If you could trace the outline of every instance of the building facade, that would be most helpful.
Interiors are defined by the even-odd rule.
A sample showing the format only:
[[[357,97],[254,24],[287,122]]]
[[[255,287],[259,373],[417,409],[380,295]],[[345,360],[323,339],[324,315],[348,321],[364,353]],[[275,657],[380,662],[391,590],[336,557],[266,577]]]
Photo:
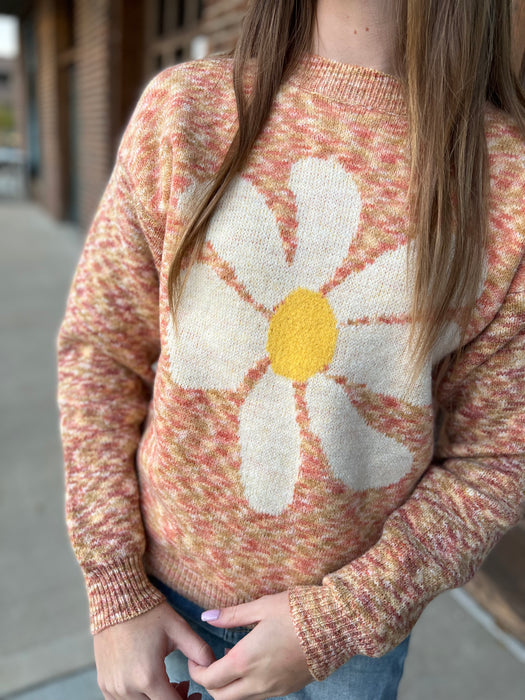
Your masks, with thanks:
[[[21,68],[24,78],[23,140],[26,152],[31,195],[56,218],[75,221],[84,229],[88,226],[109,176],[121,135],[143,87],[153,75],[168,65],[233,48],[245,9],[245,0],[0,0],[0,13],[17,14],[20,20]]]
[[[248,0],[0,0],[0,13],[17,14],[20,20],[21,70],[24,77],[23,142],[27,155],[28,179],[32,194],[55,218],[76,221],[83,229],[89,224],[111,170],[120,136],[145,83],[162,68],[182,61],[232,49],[238,34]],[[521,57],[525,43],[525,0],[513,0],[516,18],[517,52]]]

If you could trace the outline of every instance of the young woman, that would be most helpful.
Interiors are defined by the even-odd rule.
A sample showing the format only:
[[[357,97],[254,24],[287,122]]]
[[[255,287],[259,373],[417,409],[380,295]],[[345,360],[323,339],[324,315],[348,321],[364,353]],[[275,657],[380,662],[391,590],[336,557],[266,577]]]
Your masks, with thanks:
[[[176,700],[180,695],[165,671],[165,656],[172,681],[192,680],[188,691],[219,700],[258,700],[269,697],[395,699],[411,630],[425,606],[440,592],[467,582],[503,533],[517,521],[524,483],[525,169],[525,99],[510,58],[511,0],[270,0],[251,3],[233,59],[224,55],[166,69],[147,86],[124,135],[112,175],[91,228],[74,279],[59,336],[59,398],[67,480],[67,518],[73,546],[86,577],[100,686],[106,699]]]

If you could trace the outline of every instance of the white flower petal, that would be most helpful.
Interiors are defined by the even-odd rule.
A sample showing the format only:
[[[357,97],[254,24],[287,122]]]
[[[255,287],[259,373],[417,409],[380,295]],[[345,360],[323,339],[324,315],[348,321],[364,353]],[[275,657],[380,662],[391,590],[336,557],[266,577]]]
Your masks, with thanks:
[[[307,383],[306,398],[311,429],[319,438],[324,452],[334,476],[356,492],[372,488],[381,488],[397,482],[411,470],[413,461],[410,451],[399,442],[371,428],[352,405],[342,387],[322,374],[317,374]]]
[[[241,462],[240,475],[246,497],[251,507],[258,512],[274,515],[280,514],[292,501],[295,484],[298,476],[300,460],[300,435],[295,413],[294,391],[291,381],[277,375],[269,368],[262,379],[255,385],[248,395],[240,410],[239,425],[241,452]]]
[[[482,269],[479,282],[477,294],[477,299],[478,301],[484,291],[488,276],[489,268],[489,262],[487,253],[483,254],[482,265]]]
[[[449,322],[440,338],[437,341],[434,346],[432,354],[432,363],[438,363],[447,355],[455,350],[459,344],[461,336],[461,331],[459,325],[455,322]]]
[[[366,384],[371,391],[403,400],[415,405],[425,406],[431,403],[431,376],[428,364],[416,381],[413,391],[409,393],[409,375],[411,369],[408,342],[410,327],[406,324],[372,323],[374,324],[347,326],[339,329],[338,341],[332,361],[327,372],[330,375],[342,375],[352,383]]]
[[[177,200],[177,213],[179,218],[187,225],[191,217],[192,210],[195,205],[195,198],[200,194],[198,185],[195,182],[191,184],[178,194],[174,193]]]
[[[296,196],[298,225],[298,244],[293,264],[299,285],[317,291],[325,282],[329,281],[344,259],[357,230],[361,211],[361,197],[352,176],[334,159],[305,158],[292,166],[289,186]]]
[[[222,280],[205,264],[197,263],[191,268],[178,313],[178,335],[175,334],[170,314],[167,333],[171,375],[174,381],[184,388],[234,390],[242,383],[248,370],[265,355],[268,327],[266,319]]]
[[[411,309],[411,291],[406,278],[407,246],[403,245],[395,249],[382,254],[372,263],[359,272],[350,275],[326,295],[340,324],[349,320],[369,317],[374,318],[409,313]]]
[[[207,238],[212,244],[218,255],[234,269],[237,278],[245,287],[256,302],[271,310],[292,290],[289,265],[286,261],[283,245],[275,218],[267,205],[263,196],[251,182],[241,176],[237,176],[233,181],[221,200],[210,222],[207,232]]]

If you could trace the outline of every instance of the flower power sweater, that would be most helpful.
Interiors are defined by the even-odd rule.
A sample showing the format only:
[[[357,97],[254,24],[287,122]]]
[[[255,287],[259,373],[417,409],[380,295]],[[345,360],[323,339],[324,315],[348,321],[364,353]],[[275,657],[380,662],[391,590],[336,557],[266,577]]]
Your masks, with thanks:
[[[408,251],[407,189],[409,180],[407,112],[400,83],[392,76],[308,54],[280,89],[268,120],[243,170],[230,185],[208,227],[204,251],[189,273],[175,329],[169,312],[167,286],[169,265],[196,198],[219,167],[237,126],[231,60],[221,57],[186,63],[161,72],[145,89],[122,139],[116,163],[90,230],[74,277],[58,339],[61,428],[66,468],[67,520],[73,546],[86,578],[93,633],[152,609],[165,599],[147,578],[150,573],[203,607],[229,606],[289,589],[291,616],[314,678],[323,679],[354,654],[382,655],[404,639],[429,601],[442,591],[466,583],[503,532],[518,520],[524,483],[525,145],[513,121],[497,109],[487,105],[486,128],[490,159],[490,234],[482,287],[469,323],[462,362],[447,371],[436,397],[431,396],[437,369],[460,340],[454,314],[412,389],[408,384],[411,293],[414,269]],[[445,416],[438,441],[434,436],[438,408]]]

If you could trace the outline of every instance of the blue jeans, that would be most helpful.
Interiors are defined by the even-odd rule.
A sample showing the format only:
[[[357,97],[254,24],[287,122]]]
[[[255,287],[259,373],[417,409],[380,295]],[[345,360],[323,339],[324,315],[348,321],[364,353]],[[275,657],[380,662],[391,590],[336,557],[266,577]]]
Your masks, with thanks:
[[[400,645],[382,657],[374,658],[359,655],[352,658],[323,681],[314,681],[300,691],[287,695],[286,699],[301,700],[372,700],[396,700],[398,687],[402,676],[405,659],[408,651],[409,636]],[[186,599],[154,577],[150,577],[151,582],[163,593],[174,610],[185,619],[197,633],[212,649],[217,659],[224,656],[225,648],[231,648],[251,630],[245,628],[223,629],[214,627],[200,620],[203,609]],[[181,651],[175,651],[165,658],[167,672],[171,682],[190,681],[188,694],[201,692],[203,700],[213,700],[204,688],[190,679],[187,662]]]

